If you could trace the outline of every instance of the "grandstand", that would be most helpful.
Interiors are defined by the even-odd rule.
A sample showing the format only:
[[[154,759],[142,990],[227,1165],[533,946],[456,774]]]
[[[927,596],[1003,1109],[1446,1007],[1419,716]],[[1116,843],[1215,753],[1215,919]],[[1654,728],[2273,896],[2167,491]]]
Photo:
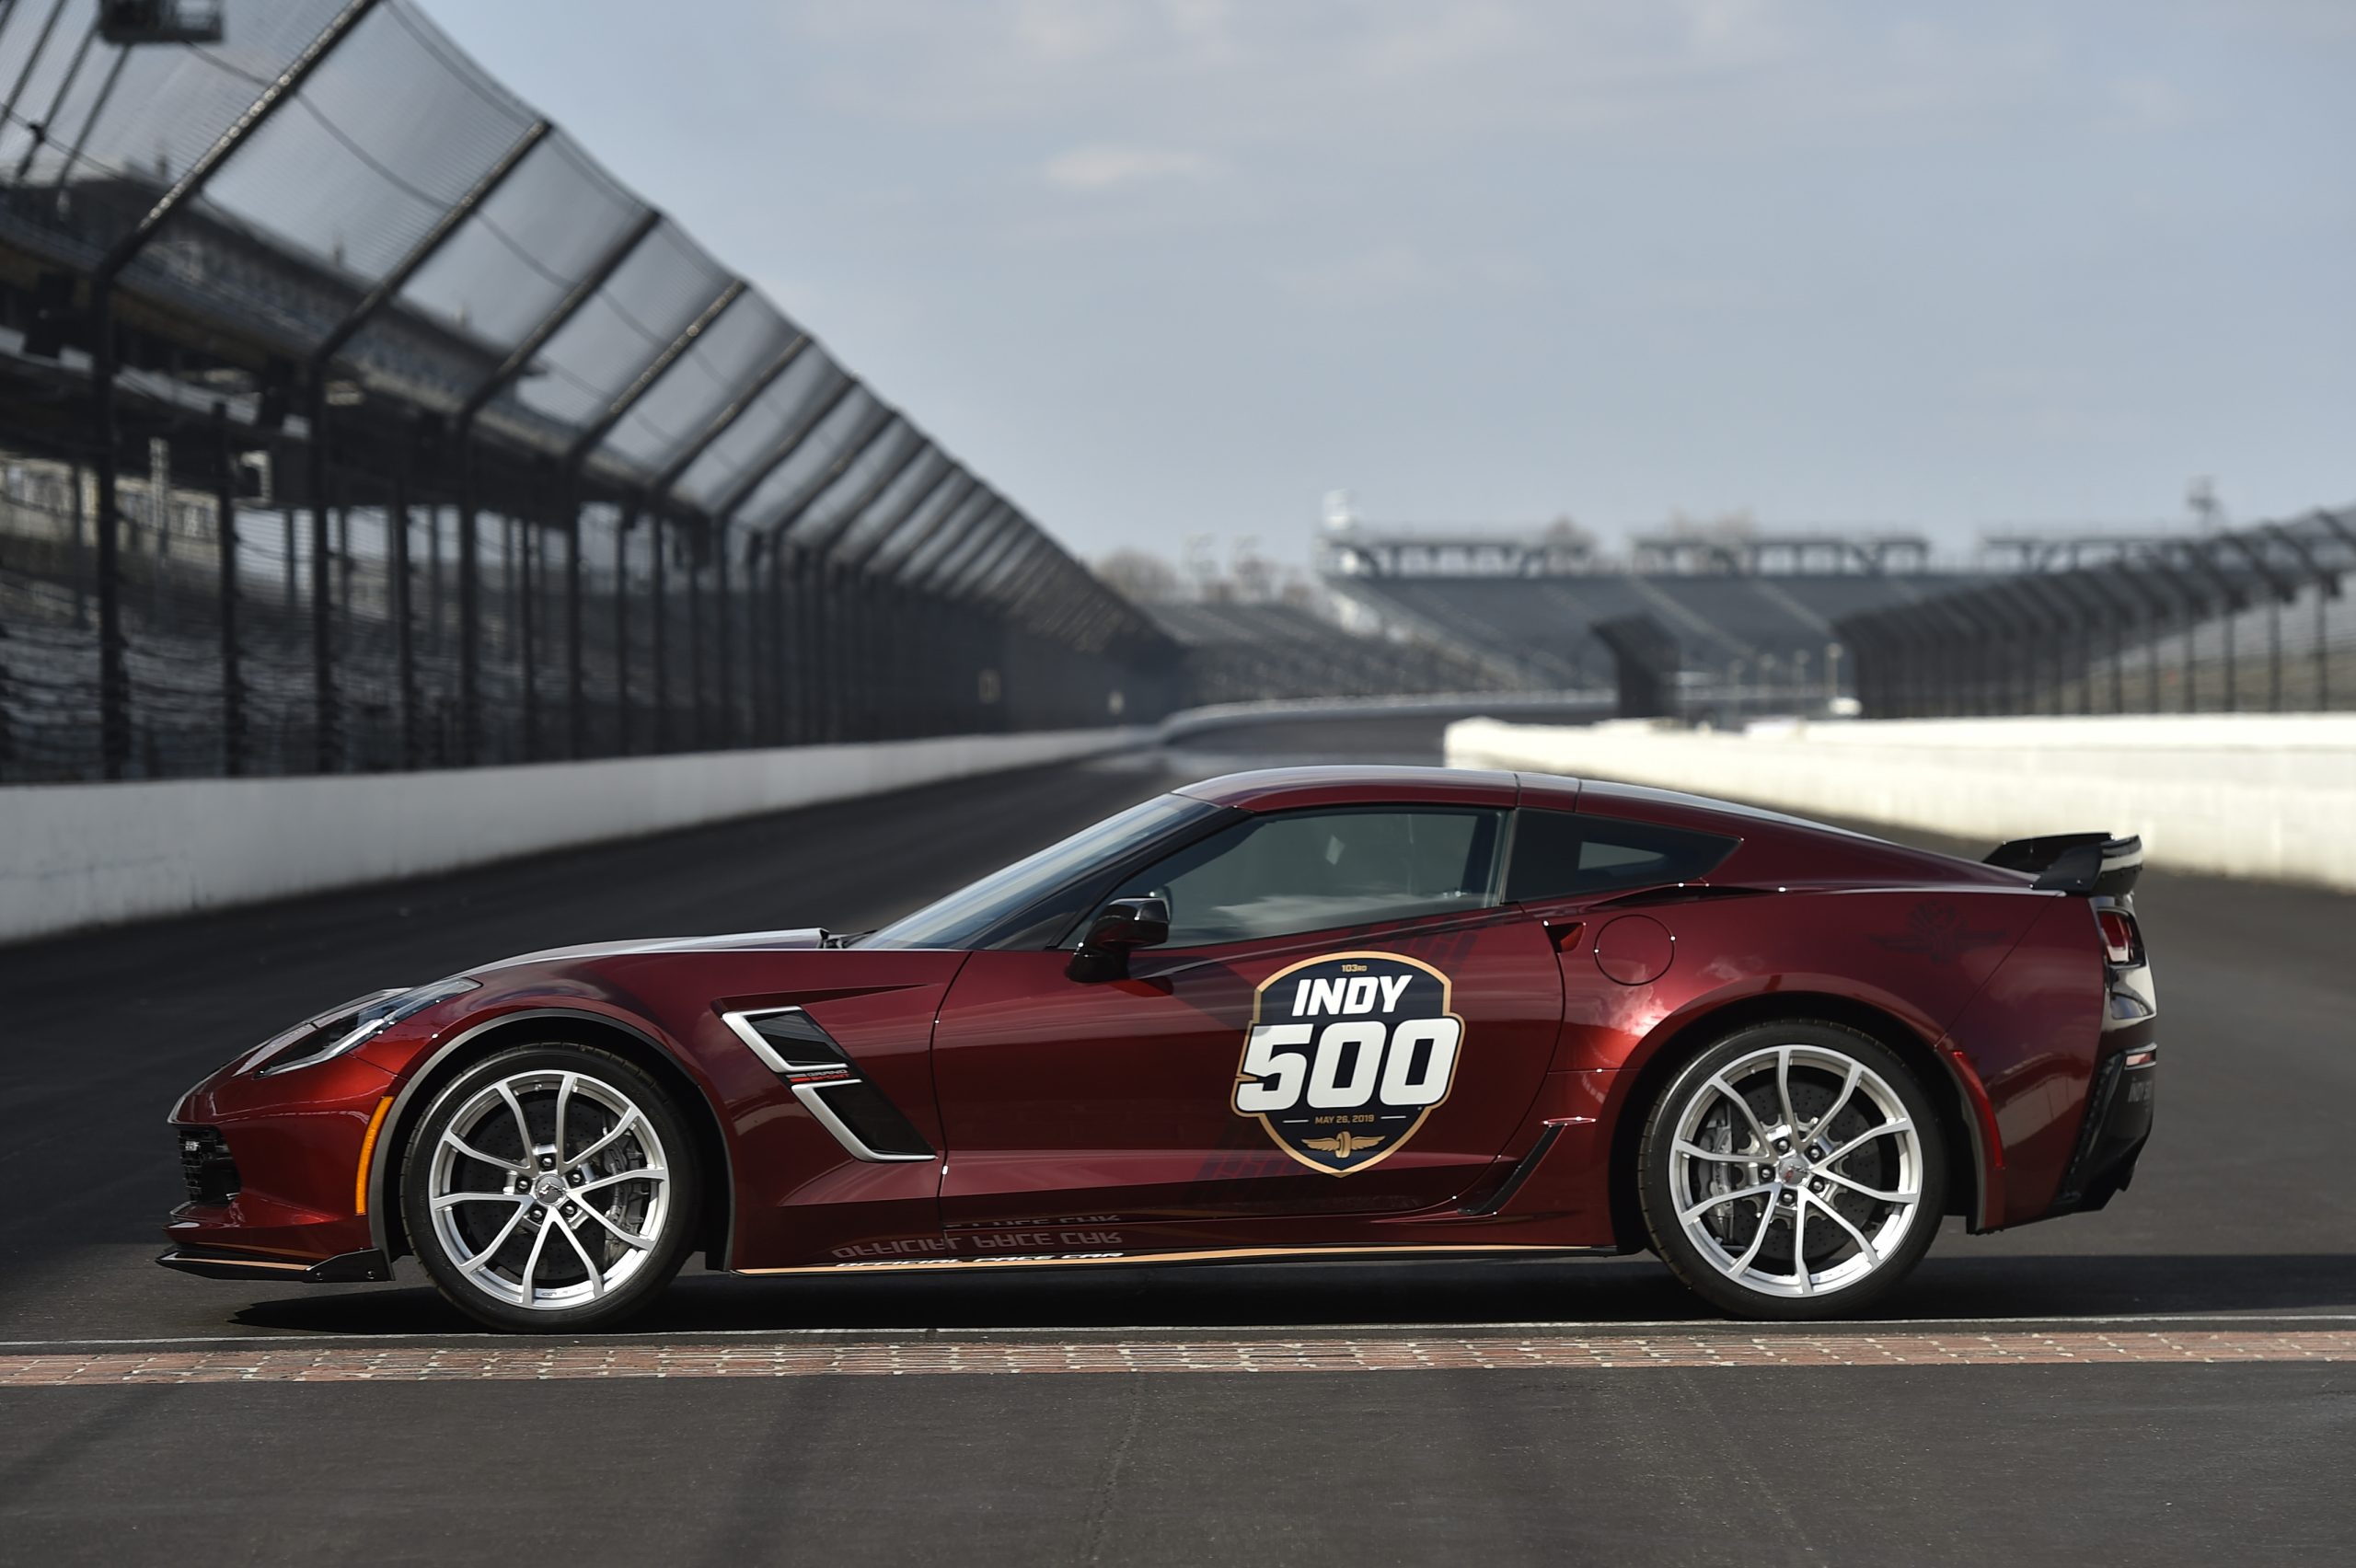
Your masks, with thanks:
[[[1263,698],[1409,695],[1506,689],[1518,686],[1493,663],[1442,641],[1417,637],[1369,635],[1347,629],[1312,605],[1288,603],[1208,602],[1153,604],[1144,606],[1151,619],[1182,648],[1181,668],[1189,703],[1205,704]]]
[[[1938,568],[1921,536],[1886,532],[1754,534],[1729,540],[1668,535],[1634,537],[1625,564],[1537,537],[1517,551],[1496,535],[1363,530],[1347,525],[1321,535],[1320,573],[1327,585],[1383,622],[1484,654],[1489,663],[1516,671],[1520,684],[1565,688],[1609,687],[1619,680],[1615,652],[1597,628],[1641,617],[1658,629],[1646,645],[1673,649],[1684,690],[1711,693],[1708,700],[1774,700],[1787,706],[1844,695],[1853,690],[1836,623],[1856,615],[1912,604],[1986,580],[1984,571]]]
[[[1327,526],[1321,536],[1321,576],[1369,618],[1472,653],[1518,685],[1563,690],[1612,687],[1621,712],[1728,721],[1758,713],[1860,709],[1869,716],[2325,709],[2356,704],[2356,617],[2341,590],[2356,565],[2356,511],[2320,509],[2292,519],[2234,528],[2090,532],[2068,527],[1991,532],[1968,567],[1941,566],[1920,536],[1882,531],[1637,535],[1621,561],[1556,536]]]

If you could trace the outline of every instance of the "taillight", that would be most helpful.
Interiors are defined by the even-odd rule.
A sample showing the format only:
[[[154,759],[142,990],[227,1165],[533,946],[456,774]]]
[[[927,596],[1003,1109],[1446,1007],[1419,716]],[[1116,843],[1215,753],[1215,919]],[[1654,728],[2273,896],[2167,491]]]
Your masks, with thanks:
[[[2139,934],[2133,917],[2124,911],[2106,908],[2097,912],[2097,923],[2105,944],[2107,960],[2116,966],[2134,963],[2139,945]]]

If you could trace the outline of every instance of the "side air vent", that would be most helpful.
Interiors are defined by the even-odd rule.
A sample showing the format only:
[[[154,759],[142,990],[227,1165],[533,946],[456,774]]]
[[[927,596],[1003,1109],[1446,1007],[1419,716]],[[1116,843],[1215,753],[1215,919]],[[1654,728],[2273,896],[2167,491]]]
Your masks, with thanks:
[[[790,1052],[798,1046],[815,1046],[819,1052],[839,1060],[844,1058],[840,1048],[807,1013],[800,1009],[790,1009],[771,1013],[748,1015],[756,1031],[773,1044]]]
[[[934,1152],[919,1132],[875,1085],[861,1078],[831,1085],[796,1085],[796,1093],[806,1103],[830,1111],[849,1134],[844,1147],[860,1157],[914,1160],[930,1159]]]
[[[723,1021],[766,1065],[790,1086],[796,1098],[852,1157],[871,1163],[931,1159],[936,1154],[921,1134],[825,1030],[802,1009],[723,1013]]]

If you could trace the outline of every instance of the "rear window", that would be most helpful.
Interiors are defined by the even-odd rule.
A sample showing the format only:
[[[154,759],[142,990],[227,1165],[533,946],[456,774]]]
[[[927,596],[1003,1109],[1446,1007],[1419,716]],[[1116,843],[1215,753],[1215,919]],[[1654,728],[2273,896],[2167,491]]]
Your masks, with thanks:
[[[1735,848],[1738,839],[1643,823],[1570,813],[1524,809],[1518,814],[1505,899],[1516,903],[1692,881],[1706,876]]]

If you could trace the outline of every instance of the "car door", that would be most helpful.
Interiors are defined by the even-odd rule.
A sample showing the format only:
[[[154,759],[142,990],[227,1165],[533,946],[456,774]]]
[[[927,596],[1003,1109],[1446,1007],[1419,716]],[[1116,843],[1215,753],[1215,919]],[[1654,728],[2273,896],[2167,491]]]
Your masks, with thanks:
[[[1107,889],[1106,897],[1162,896],[1172,910],[1169,940],[1131,953],[1125,978],[1074,978],[1071,949],[975,952],[946,997],[934,1035],[934,1076],[949,1148],[941,1205],[950,1227],[1043,1227],[1028,1248],[1086,1247],[1089,1224],[1218,1223],[1254,1217],[1403,1213],[1443,1205],[1466,1190],[1493,1161],[1535,1098],[1559,1029],[1562,986],[1553,946],[1537,922],[1501,906],[1500,852],[1506,813],[1479,807],[1389,805],[1273,813],[1244,818]]]

